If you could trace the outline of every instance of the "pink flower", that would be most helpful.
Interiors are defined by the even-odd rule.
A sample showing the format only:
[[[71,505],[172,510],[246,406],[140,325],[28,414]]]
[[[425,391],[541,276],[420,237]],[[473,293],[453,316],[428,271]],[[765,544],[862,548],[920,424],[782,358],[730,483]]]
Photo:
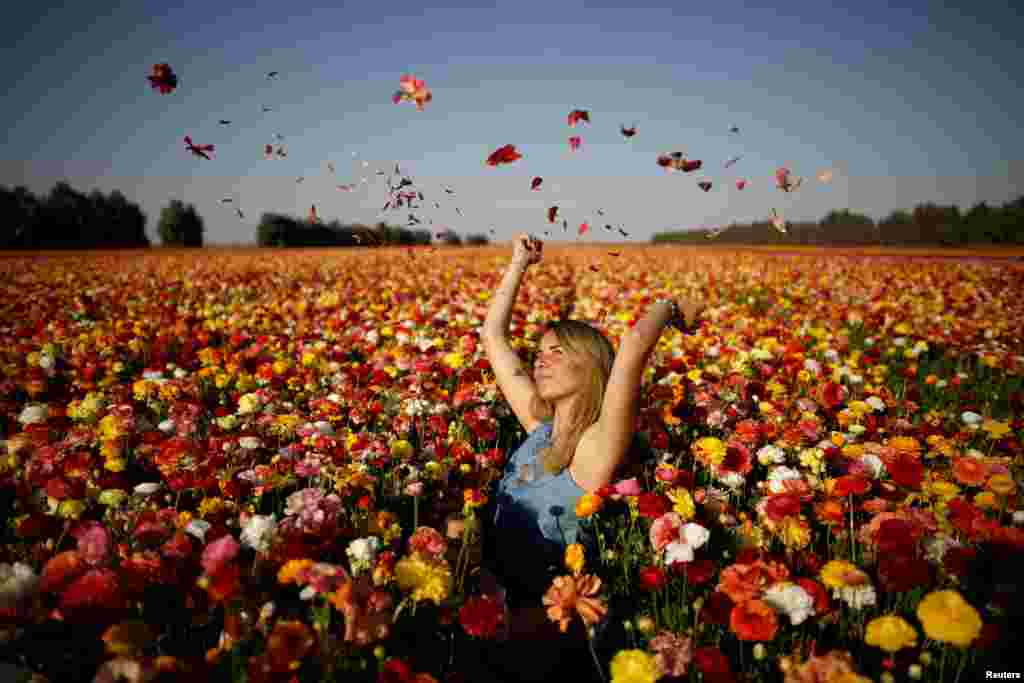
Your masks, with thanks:
[[[621,480],[613,485],[613,490],[615,494],[623,496],[638,496],[643,491],[637,478],[630,478],[632,479]]]
[[[65,611],[80,608],[116,608],[121,606],[121,596],[117,574],[108,569],[93,569],[71,583],[64,591],[61,596],[60,608]]]
[[[693,657],[694,647],[691,639],[665,631],[660,633],[649,642],[649,647],[655,654],[655,660],[658,667],[664,676],[677,677],[686,675]]]
[[[236,540],[230,535],[225,535],[206,546],[202,554],[201,563],[204,569],[208,575],[215,575],[229,562],[235,558],[239,551],[240,546]]]
[[[109,554],[111,540],[109,532],[102,524],[96,521],[87,521],[79,524],[71,534],[78,542],[77,549],[81,557],[85,562],[94,566],[102,564]]]
[[[415,532],[409,540],[409,544],[412,551],[437,557],[444,554],[447,550],[447,543],[443,536],[436,530],[430,527],[420,526]]]
[[[682,517],[674,512],[669,512],[664,514],[652,523],[650,531],[650,539],[655,552],[659,552],[671,543],[679,540],[681,530],[683,523]]]

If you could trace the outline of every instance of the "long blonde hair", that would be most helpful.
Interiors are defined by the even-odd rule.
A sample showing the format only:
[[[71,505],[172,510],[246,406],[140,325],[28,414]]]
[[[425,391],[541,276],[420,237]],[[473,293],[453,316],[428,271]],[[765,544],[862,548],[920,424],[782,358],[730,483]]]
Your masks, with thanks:
[[[561,424],[552,444],[538,452],[538,461],[543,463],[545,471],[555,475],[569,466],[584,431],[598,420],[614,360],[615,350],[611,343],[601,332],[585,322],[574,320],[561,320],[548,327],[548,331],[554,332],[560,344],[569,351],[569,363],[576,369],[587,374],[589,381],[585,383],[565,424]],[[554,417],[554,406],[536,395],[532,405],[533,414],[545,421]]]

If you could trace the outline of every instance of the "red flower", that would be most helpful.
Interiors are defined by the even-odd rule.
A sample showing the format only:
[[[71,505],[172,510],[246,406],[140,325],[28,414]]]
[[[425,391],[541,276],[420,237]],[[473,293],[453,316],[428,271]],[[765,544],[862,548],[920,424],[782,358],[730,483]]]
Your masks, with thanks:
[[[931,567],[926,560],[907,553],[890,553],[880,555],[878,566],[878,575],[880,584],[885,591],[898,593],[911,590],[918,586],[930,585],[932,581]]]
[[[885,464],[893,481],[899,485],[905,488],[916,490],[920,489],[924,474],[924,469],[923,464],[912,455],[901,453],[895,457],[892,461]]]
[[[799,515],[800,509],[800,501],[799,497],[791,494],[782,494],[769,497],[764,507],[765,513],[772,522],[780,522],[786,517]]]
[[[839,477],[835,480],[832,492],[835,496],[844,498],[849,495],[862,495],[868,492],[871,487],[871,482],[861,477],[847,475]]]
[[[496,166],[500,164],[504,164],[513,162],[522,158],[522,155],[516,150],[515,146],[510,143],[499,148],[489,156],[486,163],[491,166]]]
[[[768,641],[774,638],[778,630],[778,619],[774,609],[762,600],[755,599],[745,601],[735,606],[730,613],[730,627],[740,640],[747,641]]]
[[[40,592],[59,592],[72,581],[83,573],[86,568],[86,563],[77,551],[64,551],[51,558],[43,568],[39,586]]]
[[[825,383],[820,387],[817,398],[819,403],[828,410],[834,410],[840,406],[847,396],[847,391],[843,385],[831,381]]]
[[[796,579],[796,583],[808,593],[814,600],[815,613],[819,615],[825,614],[831,611],[831,603],[828,593],[823,585],[813,579],[804,577]]]
[[[717,570],[715,563],[711,560],[706,558],[701,558],[688,563],[678,562],[674,563],[671,567],[673,573],[679,576],[683,576],[686,582],[692,586],[697,586],[702,585],[710,580],[715,574]]]
[[[913,550],[918,536],[916,525],[901,519],[887,519],[880,524],[876,537],[878,548],[881,553],[907,553]]]
[[[697,648],[694,652],[693,662],[698,669],[705,674],[723,674],[732,672],[726,654],[716,647],[706,646]]]
[[[639,573],[639,581],[642,589],[648,591],[654,591],[661,590],[666,585],[667,581],[666,573],[662,568],[655,566],[648,566],[641,569]]]
[[[83,608],[116,609],[122,606],[122,598],[117,575],[109,569],[93,569],[80,577],[70,584],[61,595],[60,608],[67,611]]]
[[[976,549],[970,546],[964,546],[960,547],[952,547],[947,550],[943,557],[943,567],[948,574],[963,577],[968,575],[972,564],[977,555]]]
[[[639,514],[644,517],[650,519],[656,519],[671,510],[671,503],[666,497],[660,494],[647,492],[640,494],[637,499],[638,509]]]
[[[460,623],[465,631],[472,636],[485,639],[490,639],[496,636],[498,627],[504,620],[504,607],[494,595],[470,597],[460,610],[458,614]]]
[[[202,554],[201,563],[207,574],[211,575],[216,574],[228,563],[236,557],[240,549],[238,542],[231,535],[226,535],[207,545]]]

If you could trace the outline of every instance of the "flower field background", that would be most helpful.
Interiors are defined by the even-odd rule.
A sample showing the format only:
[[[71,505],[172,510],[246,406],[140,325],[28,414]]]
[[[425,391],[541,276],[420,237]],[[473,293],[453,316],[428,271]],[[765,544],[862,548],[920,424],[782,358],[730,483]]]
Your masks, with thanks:
[[[169,250],[3,258],[0,279],[0,418],[5,442],[0,450],[0,658],[52,680],[417,681],[490,680],[460,655],[501,632],[502,608],[479,592],[479,528],[506,460],[525,435],[500,396],[476,335],[509,257],[507,247],[408,251]],[[645,447],[615,483],[579,500],[585,536],[554,571],[544,606],[569,637],[585,632],[600,676],[613,681],[950,681],[1021,669],[1014,647],[1024,543],[1021,485],[1024,426],[1024,265],[1010,261],[873,258],[865,255],[623,246],[615,258],[598,246],[551,247],[520,288],[510,337],[529,363],[546,324],[565,316],[594,323],[615,343],[658,297],[696,297],[708,302],[705,322],[692,337],[666,329],[649,362],[636,431]]]

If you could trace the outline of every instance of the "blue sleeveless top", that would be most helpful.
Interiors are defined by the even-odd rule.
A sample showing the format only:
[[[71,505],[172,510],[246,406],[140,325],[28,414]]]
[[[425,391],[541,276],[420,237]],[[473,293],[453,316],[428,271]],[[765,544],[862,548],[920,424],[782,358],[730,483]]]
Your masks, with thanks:
[[[549,568],[562,565],[565,546],[576,542],[579,523],[575,513],[576,502],[586,492],[576,484],[567,468],[557,475],[546,473],[537,458],[538,451],[550,443],[554,423],[544,422],[534,430],[512,455],[506,465],[504,475],[498,486],[494,522],[496,572],[510,591],[521,595],[543,593],[550,583]]]

